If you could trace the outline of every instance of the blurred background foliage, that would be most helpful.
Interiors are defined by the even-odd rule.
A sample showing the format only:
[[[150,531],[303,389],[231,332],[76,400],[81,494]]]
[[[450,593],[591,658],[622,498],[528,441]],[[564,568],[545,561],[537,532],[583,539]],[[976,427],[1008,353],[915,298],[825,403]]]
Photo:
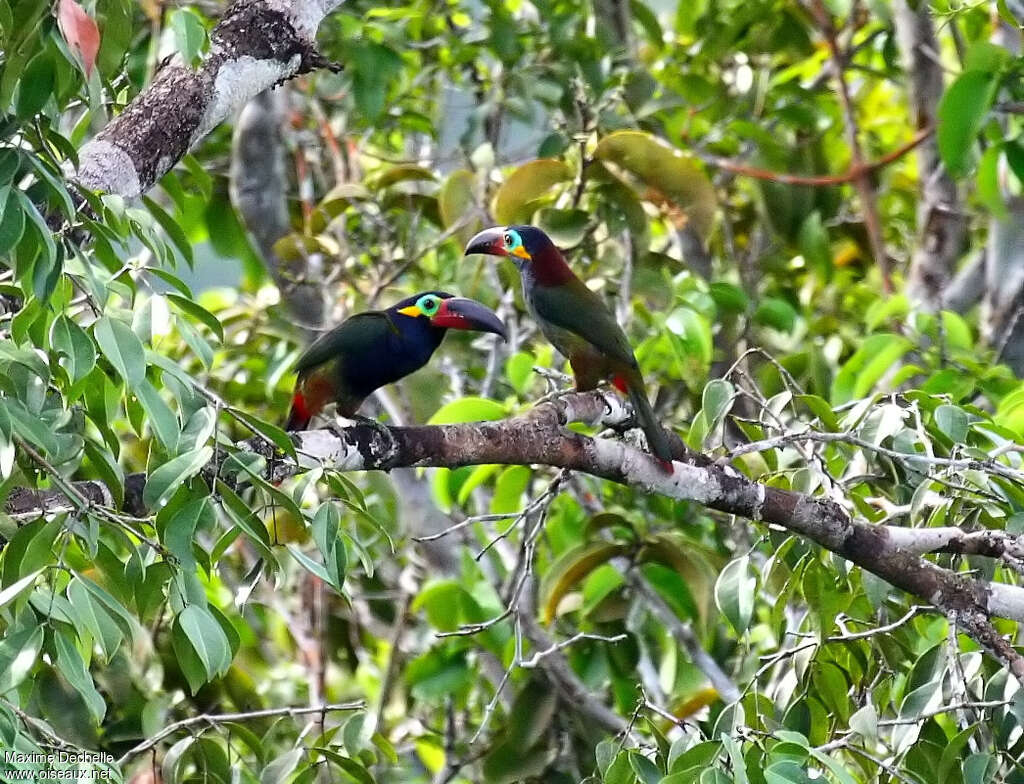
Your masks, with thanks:
[[[1024,407],[1017,348],[1023,268],[1020,11],[1012,2],[921,2],[935,45],[924,53],[945,79],[934,128],[907,92],[915,77],[900,55],[899,9],[884,0],[500,1],[347,2],[321,25],[319,47],[345,70],[307,75],[275,91],[214,131],[139,203],[89,194],[87,210],[63,173],[75,150],[144,87],[167,54],[199,61],[221,2],[84,1],[102,36],[95,68],[87,77],[45,0],[0,0],[0,495],[27,485],[67,490],[67,479],[102,478],[120,503],[135,472],[147,471],[146,512],[86,503],[68,490],[71,512],[0,520],[0,749],[87,748],[125,757],[111,775],[136,781],[579,782],[630,784],[1024,780],[1019,686],[946,622],[869,575],[784,533],[592,478],[521,465],[346,475],[318,470],[274,488],[241,456],[222,466],[241,486],[200,474],[214,447],[257,435],[279,443],[297,355],[319,327],[423,289],[447,289],[494,305],[511,327],[510,342],[453,334],[431,366],[382,395],[363,411],[389,422],[455,422],[508,417],[564,384],[563,365],[527,317],[512,266],[461,256],[465,239],[485,224],[532,221],[550,233],[588,285],[606,296],[631,338],[663,421],[699,448],[772,485],[831,496],[866,520],[909,526],[959,525],[1022,530],[1023,488],[1003,476],[943,467],[943,458],[994,457],[1019,469]],[[913,288],[922,189],[937,176],[950,177],[965,238],[930,297]],[[977,295],[945,308],[944,288],[982,256],[987,264]],[[909,145],[917,133],[936,139],[940,165],[923,171],[916,149],[860,170]],[[366,709],[264,717],[251,711],[362,701]],[[176,721],[203,713],[246,713],[182,727],[135,754],[132,750]],[[1011,583],[1008,565],[946,557],[945,563]],[[252,160],[242,159],[247,134],[261,123],[272,130]],[[585,699],[560,692],[553,662],[585,687]],[[252,188],[281,194],[266,218],[252,203]],[[785,175],[835,177],[835,184],[792,184]],[[805,430],[838,436],[815,442],[792,438]],[[834,38],[848,97],[836,86]],[[910,453],[939,458],[931,467],[903,458]]]

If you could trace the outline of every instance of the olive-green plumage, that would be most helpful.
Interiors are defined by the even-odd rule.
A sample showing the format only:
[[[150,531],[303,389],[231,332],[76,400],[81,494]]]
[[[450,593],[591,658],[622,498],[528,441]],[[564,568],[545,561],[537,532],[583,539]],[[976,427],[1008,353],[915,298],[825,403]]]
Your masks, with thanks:
[[[629,397],[652,452],[663,461],[670,462],[672,458],[668,440],[648,401],[644,381],[629,342],[614,316],[599,296],[593,292],[572,272],[561,253],[543,231],[531,226],[513,226],[485,230],[471,240],[465,252],[507,256],[516,263],[521,273],[524,299],[530,312],[545,336],[569,361],[574,373],[577,391],[593,390],[602,380],[609,380]]]

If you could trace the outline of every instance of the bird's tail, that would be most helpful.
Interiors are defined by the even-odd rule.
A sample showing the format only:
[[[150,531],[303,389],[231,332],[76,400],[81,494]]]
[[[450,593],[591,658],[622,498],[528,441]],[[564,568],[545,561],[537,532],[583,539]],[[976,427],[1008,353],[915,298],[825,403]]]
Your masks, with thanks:
[[[287,420],[284,426],[285,432],[301,431],[306,429],[312,417],[306,405],[305,399],[300,391],[295,391],[293,397]]]
[[[660,461],[667,471],[671,472],[672,455],[667,435],[658,421],[648,399],[642,380],[639,376],[635,379],[631,379],[628,388],[629,399],[636,413],[639,424],[646,437],[649,449]]]

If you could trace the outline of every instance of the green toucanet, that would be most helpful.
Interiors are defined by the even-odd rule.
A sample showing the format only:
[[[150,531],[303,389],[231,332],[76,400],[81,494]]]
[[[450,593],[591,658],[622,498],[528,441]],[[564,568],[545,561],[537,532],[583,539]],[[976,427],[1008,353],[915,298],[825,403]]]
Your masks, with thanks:
[[[525,303],[544,335],[568,360],[574,373],[577,391],[593,390],[602,380],[607,380],[629,397],[652,453],[669,468],[672,458],[668,438],[657,420],[647,397],[645,385],[635,357],[626,337],[613,315],[599,296],[588,288],[572,271],[559,250],[543,231],[533,226],[518,225],[484,230],[471,239],[465,252],[509,257],[517,266],[521,274]]]

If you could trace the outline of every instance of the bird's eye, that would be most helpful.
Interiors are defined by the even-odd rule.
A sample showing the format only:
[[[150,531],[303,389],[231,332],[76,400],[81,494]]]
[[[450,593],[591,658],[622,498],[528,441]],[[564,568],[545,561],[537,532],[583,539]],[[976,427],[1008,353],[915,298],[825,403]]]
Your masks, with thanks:
[[[506,246],[510,246],[514,243],[510,234],[506,233],[504,236],[504,242]]]
[[[429,317],[434,315],[437,311],[439,306],[439,302],[436,297],[426,296],[421,299],[418,304],[419,308],[423,314]]]

